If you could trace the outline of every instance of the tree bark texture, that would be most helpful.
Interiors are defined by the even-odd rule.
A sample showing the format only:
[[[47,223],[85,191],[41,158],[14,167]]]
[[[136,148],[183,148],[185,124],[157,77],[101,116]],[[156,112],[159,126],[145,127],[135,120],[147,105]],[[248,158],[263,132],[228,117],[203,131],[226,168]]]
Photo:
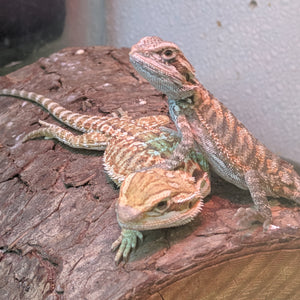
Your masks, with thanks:
[[[40,107],[27,101],[9,97],[1,97],[0,128],[0,299],[188,299],[295,299],[300,297],[300,208],[286,200],[271,200],[275,227],[264,233],[260,225],[254,225],[248,229],[239,229],[233,216],[239,207],[253,205],[249,193],[238,189],[215,176],[212,179],[212,194],[206,200],[202,213],[191,223],[181,227],[144,232],[144,241],[131,255],[128,263],[115,266],[111,245],[120,233],[114,210],[118,190],[107,177],[102,166],[102,152],[75,150],[52,140],[34,140],[24,143],[20,142],[25,134],[39,127],[38,119],[58,124],[51,116]],[[22,89],[42,94],[54,100],[72,111],[92,115],[106,115],[121,108],[135,118],[148,115],[168,114],[167,99],[137,75],[128,60],[128,49],[116,49],[107,47],[65,48],[64,49],[6,76],[0,77],[0,87]]]

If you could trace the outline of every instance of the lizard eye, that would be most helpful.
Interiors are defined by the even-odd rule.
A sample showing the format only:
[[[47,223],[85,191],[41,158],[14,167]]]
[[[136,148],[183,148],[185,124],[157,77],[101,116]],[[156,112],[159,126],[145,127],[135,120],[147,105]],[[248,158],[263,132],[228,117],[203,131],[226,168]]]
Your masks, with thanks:
[[[171,49],[167,49],[162,53],[162,57],[167,60],[173,59],[176,55],[176,52]]]
[[[163,212],[167,209],[169,205],[168,206],[168,201],[166,200],[162,200],[164,201],[160,201],[156,206],[154,210],[158,212]]]

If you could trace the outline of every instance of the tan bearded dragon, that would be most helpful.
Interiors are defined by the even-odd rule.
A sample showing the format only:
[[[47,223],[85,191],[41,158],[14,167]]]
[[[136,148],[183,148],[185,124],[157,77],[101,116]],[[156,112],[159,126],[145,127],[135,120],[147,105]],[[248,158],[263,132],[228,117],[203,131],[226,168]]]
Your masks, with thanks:
[[[161,126],[169,123],[169,118],[164,115],[144,117],[134,120],[123,112],[121,118],[114,114],[110,116],[92,116],[75,113],[66,109],[50,99],[32,92],[4,89],[0,91],[1,96],[12,96],[32,101],[39,104],[61,122],[83,133],[82,135],[76,135],[58,126],[41,121],[42,128],[32,131],[24,137],[23,141],[38,137],[54,138],[72,147],[77,148],[99,150],[105,150],[104,157],[104,165],[108,174],[117,185],[121,184],[120,195],[116,205],[116,210],[118,221],[122,229],[121,235],[112,245],[113,250],[118,249],[115,259],[117,263],[123,258],[127,259],[131,249],[136,247],[138,237],[141,241],[144,235],[139,231],[179,226],[189,222],[199,213],[202,207],[202,199],[210,193],[210,183],[207,171],[208,166],[202,155],[192,150],[187,157],[176,171],[169,171],[157,168],[136,173],[136,171],[158,164],[171,155],[179,139],[176,132],[168,128],[160,129]]]
[[[130,60],[136,70],[156,88],[168,96],[170,114],[178,130],[181,134],[181,141],[176,147],[172,156],[163,163],[155,167],[173,169],[183,160],[191,149],[202,152],[213,170],[227,181],[234,184],[240,188],[249,190],[254,203],[254,208],[240,208],[236,214],[240,225],[247,225],[255,221],[263,222],[263,228],[267,230],[272,222],[272,214],[268,203],[267,196],[288,198],[300,204],[300,177],[294,170],[293,166],[273,153],[254,137],[238,119],[219,101],[202,86],[195,76],[195,70],[175,43],[165,41],[158,37],[149,36],[141,39],[137,44],[132,47],[130,54]]]

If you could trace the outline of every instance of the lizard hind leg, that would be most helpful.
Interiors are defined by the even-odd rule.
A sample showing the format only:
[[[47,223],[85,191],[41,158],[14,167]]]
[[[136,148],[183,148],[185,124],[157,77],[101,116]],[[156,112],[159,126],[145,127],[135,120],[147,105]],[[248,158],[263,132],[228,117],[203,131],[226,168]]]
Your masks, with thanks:
[[[81,135],[75,135],[71,132],[59,126],[48,123],[40,120],[39,123],[45,127],[35,130],[29,133],[23,138],[22,142],[26,142],[26,141],[40,137],[44,137],[50,139],[54,138],[67,145],[73,148],[89,149],[96,150],[105,150],[107,143],[107,139],[105,135],[97,132],[93,132],[85,133]]]
[[[266,190],[265,185],[263,181],[257,171],[253,170],[248,170],[245,175],[245,180],[251,195],[253,201],[255,206],[252,208],[239,208],[236,213],[234,217],[238,219],[238,225],[244,226],[248,226],[257,221],[263,223],[263,228],[265,232],[269,227],[272,223],[272,215],[270,207],[268,202]]]

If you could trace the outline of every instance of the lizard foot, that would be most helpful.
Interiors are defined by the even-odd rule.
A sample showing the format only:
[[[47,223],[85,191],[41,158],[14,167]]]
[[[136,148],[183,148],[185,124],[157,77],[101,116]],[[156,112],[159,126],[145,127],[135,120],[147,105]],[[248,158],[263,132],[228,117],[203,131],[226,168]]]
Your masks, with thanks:
[[[126,261],[131,250],[136,248],[138,237],[142,242],[143,240],[143,236],[141,232],[134,230],[122,229],[121,234],[117,240],[113,243],[111,248],[113,252],[114,251],[118,250],[115,256],[115,264],[119,264],[121,260],[125,260]]]
[[[272,222],[272,219],[264,217],[261,213],[254,208],[246,208],[240,207],[237,211],[233,217],[239,220],[237,222],[238,226],[246,227],[250,227],[254,222],[258,222],[263,223],[263,230],[266,231],[268,230]]]

